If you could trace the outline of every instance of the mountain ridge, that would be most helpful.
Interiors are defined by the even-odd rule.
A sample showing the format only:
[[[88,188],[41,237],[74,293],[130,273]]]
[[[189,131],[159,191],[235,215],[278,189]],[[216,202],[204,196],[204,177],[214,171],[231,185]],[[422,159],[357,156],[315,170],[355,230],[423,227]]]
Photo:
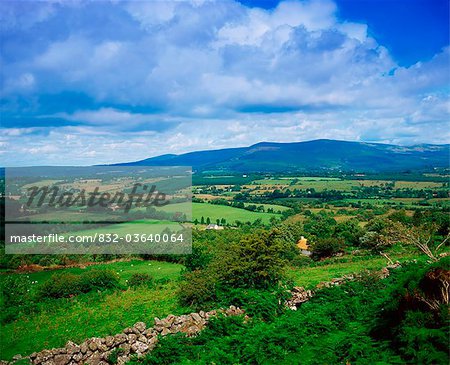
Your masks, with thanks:
[[[161,166],[178,165],[192,166],[194,171],[251,172],[299,172],[323,170],[374,172],[416,170],[427,170],[435,168],[449,167],[450,144],[439,145],[433,144],[417,144],[409,146],[364,142],[343,141],[327,139],[319,139],[302,142],[259,142],[250,146],[210,150],[194,151],[182,154],[166,154],[137,161],[115,164],[132,166],[147,165]]]

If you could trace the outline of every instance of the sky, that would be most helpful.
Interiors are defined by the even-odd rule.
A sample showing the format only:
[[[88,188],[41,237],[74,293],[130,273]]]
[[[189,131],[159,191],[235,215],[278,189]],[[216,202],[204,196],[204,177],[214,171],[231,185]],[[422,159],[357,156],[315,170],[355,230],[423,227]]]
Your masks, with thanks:
[[[425,143],[449,143],[450,85],[449,0],[314,0],[170,1],[102,1],[57,0],[53,1],[0,1],[0,98],[0,166],[55,165],[86,165],[132,161],[168,153],[182,153],[198,150],[245,146],[263,141],[292,142],[324,138],[406,145]]]

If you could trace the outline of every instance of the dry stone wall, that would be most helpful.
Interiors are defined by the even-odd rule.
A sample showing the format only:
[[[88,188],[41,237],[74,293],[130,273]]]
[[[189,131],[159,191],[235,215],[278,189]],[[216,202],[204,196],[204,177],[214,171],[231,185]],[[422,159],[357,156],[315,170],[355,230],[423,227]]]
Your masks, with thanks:
[[[159,336],[164,336],[180,332],[184,333],[188,336],[194,336],[200,332],[207,324],[210,318],[221,315],[226,316],[231,316],[244,315],[244,311],[234,306],[225,309],[215,310],[208,312],[201,311],[197,313],[193,313],[179,316],[170,315],[163,319],[155,318],[153,327],[148,328],[144,322],[138,322],[132,327],[124,329],[122,333],[102,338],[91,338],[78,345],[70,340],[65,347],[56,349],[46,350],[31,354],[29,357],[23,358],[19,355],[14,356],[13,362],[8,363],[0,360],[0,364],[10,364],[20,360],[29,362],[35,365],[107,365],[111,359],[112,355],[117,358],[117,364],[121,365],[125,363],[129,360],[131,355],[143,356],[156,346]]]
[[[210,318],[220,315],[229,316],[244,315],[245,311],[234,306],[224,309],[215,310],[208,312],[203,311],[179,316],[170,315],[163,319],[155,318],[153,327],[147,328],[145,322],[138,322],[132,327],[124,329],[122,333],[104,338],[91,338],[78,345],[73,342],[69,341],[64,348],[45,350],[32,354],[24,359],[19,355],[15,355],[12,362],[0,361],[0,365],[13,364],[19,360],[27,360],[33,365],[107,365],[111,355],[116,351],[117,357],[117,364],[121,365],[127,362],[131,355],[142,356],[152,350],[158,342],[158,337],[181,332],[189,336],[195,336],[206,326]],[[314,295],[314,291],[307,290],[302,287],[294,287],[291,291],[291,297],[284,304],[292,310],[297,310],[301,304],[310,300]],[[317,284],[316,289],[341,285],[348,281],[360,279],[362,274],[351,274]],[[382,279],[389,276],[389,270],[400,267],[399,262],[372,273]]]

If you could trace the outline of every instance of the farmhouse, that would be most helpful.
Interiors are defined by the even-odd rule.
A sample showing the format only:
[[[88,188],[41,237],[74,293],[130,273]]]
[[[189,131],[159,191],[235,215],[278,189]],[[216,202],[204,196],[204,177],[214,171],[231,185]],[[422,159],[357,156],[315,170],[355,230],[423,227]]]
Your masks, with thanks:
[[[205,228],[208,230],[212,230],[210,229],[217,230],[221,230],[225,228],[222,226],[220,226],[216,224],[210,224]]]
[[[300,236],[302,237],[298,240],[297,245],[298,249],[300,250],[302,254],[307,256],[311,256],[311,251],[309,250],[309,246],[307,242],[308,241],[304,236]]]
[[[309,245],[307,243],[307,239],[303,236],[301,236],[297,243],[297,247],[301,250],[307,250],[309,249]]]

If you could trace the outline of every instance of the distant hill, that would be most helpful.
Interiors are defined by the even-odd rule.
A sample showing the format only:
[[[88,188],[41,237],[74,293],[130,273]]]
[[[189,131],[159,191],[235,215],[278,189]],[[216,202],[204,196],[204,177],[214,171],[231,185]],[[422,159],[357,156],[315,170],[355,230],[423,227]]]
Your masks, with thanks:
[[[289,143],[279,143],[263,142],[247,147],[200,151],[177,155],[163,155],[139,161],[119,164],[117,165],[152,165],[165,166],[169,165],[192,166],[195,171],[254,172],[298,172],[328,170],[371,172],[377,172],[417,170],[427,170],[437,167],[449,167],[450,145],[436,145],[424,144],[405,147],[394,145],[371,143],[339,141],[322,139],[305,142]]]

